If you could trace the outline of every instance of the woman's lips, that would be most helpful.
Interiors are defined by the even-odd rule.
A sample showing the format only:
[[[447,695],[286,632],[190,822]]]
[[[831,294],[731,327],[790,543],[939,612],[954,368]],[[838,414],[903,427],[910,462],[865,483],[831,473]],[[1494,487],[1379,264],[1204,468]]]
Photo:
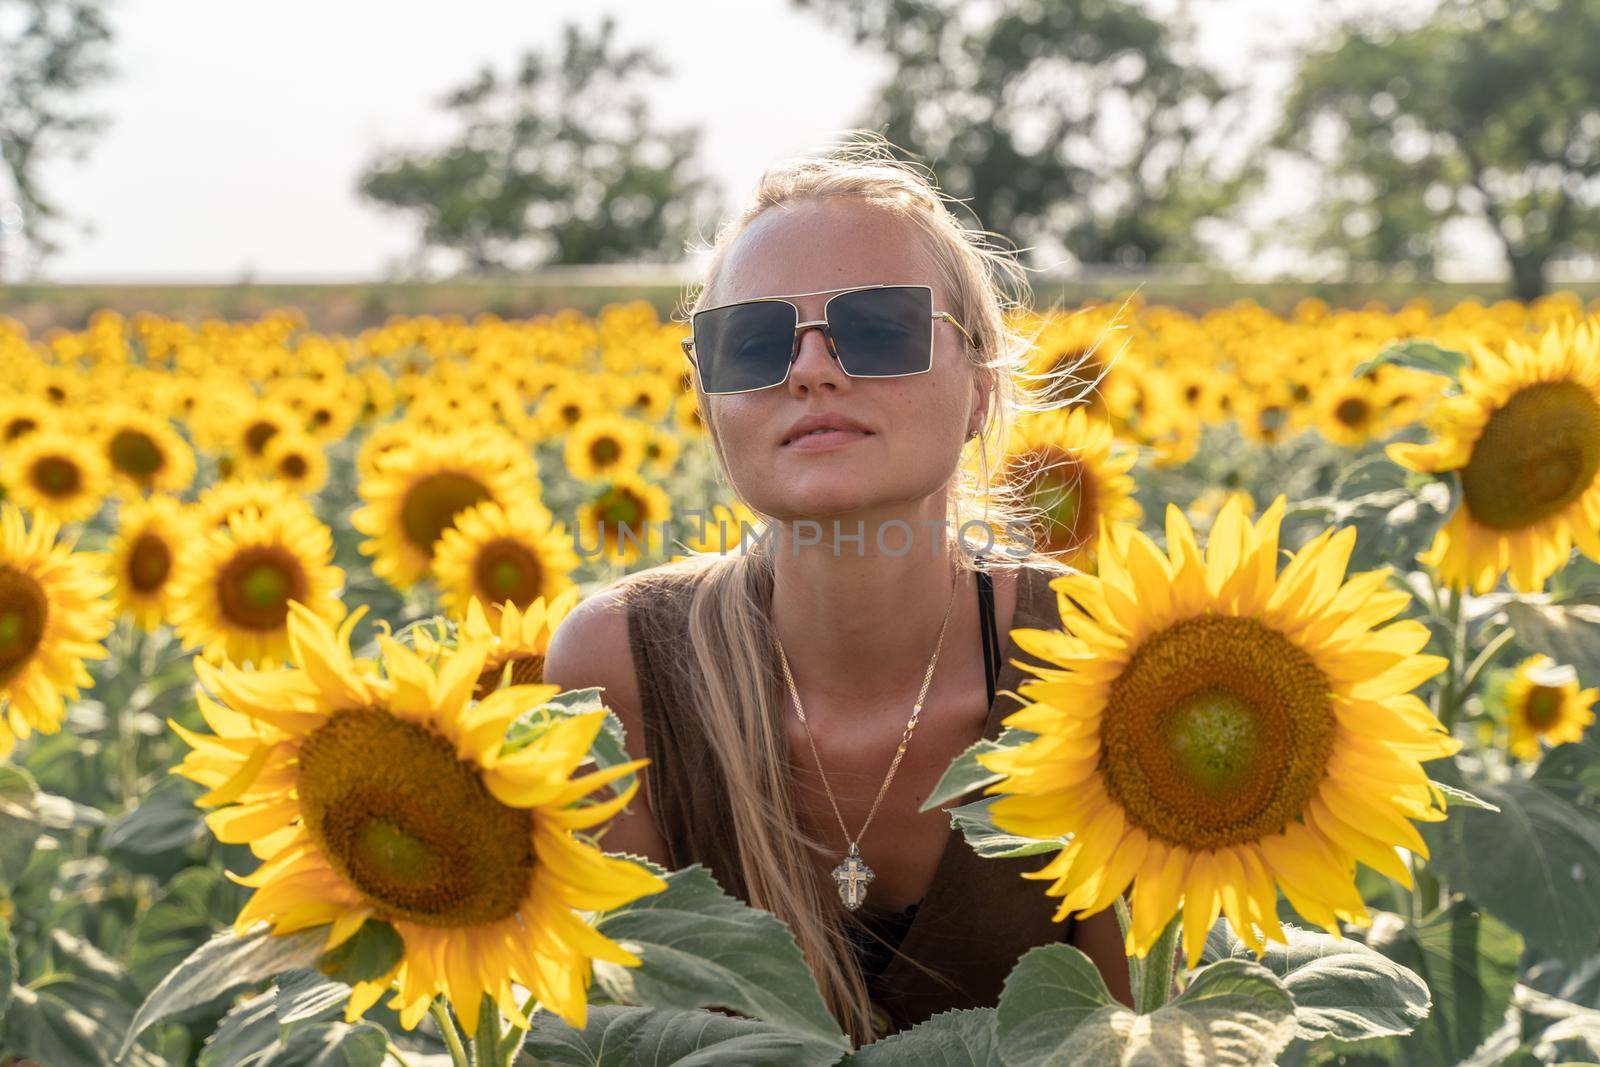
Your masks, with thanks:
[[[850,445],[874,435],[861,431],[838,429],[802,435],[783,446],[784,450],[807,452],[827,451]]]

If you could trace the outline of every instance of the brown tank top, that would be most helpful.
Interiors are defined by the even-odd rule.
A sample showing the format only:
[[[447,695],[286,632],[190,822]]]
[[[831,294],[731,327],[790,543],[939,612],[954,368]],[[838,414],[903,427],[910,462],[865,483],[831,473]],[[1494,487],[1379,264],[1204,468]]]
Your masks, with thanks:
[[[1032,947],[1070,940],[1074,923],[1051,920],[1058,902],[1044,894],[1044,883],[1020,877],[1042,866],[1046,855],[983,860],[952,828],[926,896],[914,907],[898,951],[868,988],[885,1034],[907,1028],[943,1011],[996,1005],[1005,978],[1020,956]],[[660,574],[647,583],[628,586],[629,639],[640,693],[649,801],[656,823],[667,844],[671,869],[702,863],[727,893],[748,901],[748,892],[738,865],[733,822],[725,801],[726,786],[698,718],[692,694],[698,669],[688,642],[688,613],[694,590],[692,575]],[[1070,572],[1064,565],[1045,562],[1017,568],[1017,599],[1011,628],[1059,629],[1061,623],[1051,579]],[[1022,704],[1008,692],[1033,676],[1012,662],[1015,658],[1034,663],[1007,634],[1000,637],[1000,669],[983,736],[992,740],[1003,730],[1002,720]],[[982,795],[975,792],[955,802],[966,804]]]

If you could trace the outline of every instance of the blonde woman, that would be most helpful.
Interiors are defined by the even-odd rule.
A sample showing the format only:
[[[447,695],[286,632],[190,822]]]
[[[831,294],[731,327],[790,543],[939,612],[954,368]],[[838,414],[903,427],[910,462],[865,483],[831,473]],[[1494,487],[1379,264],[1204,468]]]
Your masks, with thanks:
[[[1131,1000],[1119,932],[1110,911],[1080,923],[1056,923],[1042,884],[1020,876],[1039,867],[1038,858],[979,859],[943,810],[917,810],[952,760],[1020,705],[1005,694],[1026,678],[1011,629],[1060,626],[1050,580],[1068,569],[1029,547],[1028,522],[993,465],[1012,419],[1040,406],[1050,383],[1028,383],[1021,370],[1031,339],[1015,331],[1001,280],[1023,269],[951,215],[943,194],[869,133],[827,153],[768,168],[748,206],[720,230],[690,314],[692,380],[717,462],[731,492],[765,521],[742,544],[631,574],[583,600],[560,626],[548,651],[545,681],[571,688],[599,685],[626,727],[632,756],[649,756],[639,797],[605,832],[606,849],[641,854],[673,869],[700,862],[726,891],[781,917],[791,928],[840,1024],[859,1045],[951,1009],[995,1004],[1004,978],[1028,947],[1066,940],[1088,952],[1117,996]]]

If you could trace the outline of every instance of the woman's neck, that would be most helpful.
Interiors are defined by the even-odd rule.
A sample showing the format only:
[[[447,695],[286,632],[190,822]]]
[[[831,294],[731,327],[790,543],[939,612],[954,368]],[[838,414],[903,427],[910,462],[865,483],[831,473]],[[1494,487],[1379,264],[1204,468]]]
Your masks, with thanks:
[[[946,660],[959,634],[967,632],[976,597],[961,595],[975,580],[969,568],[957,564],[955,540],[936,524],[922,526],[907,551],[908,532],[899,526],[886,529],[883,541],[893,552],[880,550],[870,526],[860,548],[855,541],[836,545],[828,528],[817,543],[794,546],[793,526],[775,530],[772,618],[776,633],[809,715],[835,708],[909,707],[921,686],[949,610],[940,660]],[[855,533],[855,522],[841,522],[841,532]]]

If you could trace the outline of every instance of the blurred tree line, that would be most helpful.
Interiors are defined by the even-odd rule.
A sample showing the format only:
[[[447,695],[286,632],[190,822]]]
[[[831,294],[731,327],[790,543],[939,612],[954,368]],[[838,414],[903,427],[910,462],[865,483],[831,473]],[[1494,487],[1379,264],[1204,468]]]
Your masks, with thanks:
[[[1199,59],[1190,7],[1160,18],[1139,0],[1007,0],[981,7],[955,0],[788,0],[793,6],[889,59],[892,71],[856,120],[934,171],[946,193],[965,202],[986,228],[1054,263],[1139,265],[1202,262],[1213,252],[1205,233],[1246,227],[1244,212],[1265,187],[1274,160],[1296,159],[1313,184],[1314,208],[1265,235],[1337,264],[1403,264],[1430,278],[1453,228],[1476,223],[1495,235],[1519,298],[1541,293],[1551,261],[1600,252],[1600,0],[1439,0],[1425,17],[1349,19],[1303,54],[1273,130],[1264,138],[1246,132],[1249,63],[1214,69]],[[420,230],[418,260],[445,252],[468,272],[520,271],[544,265],[676,260],[693,235],[715,225],[726,206],[701,167],[698,129],[667,129],[650,114],[650,83],[671,73],[653,47],[621,47],[614,18],[605,15],[593,31],[568,23],[551,51],[528,51],[508,74],[485,68],[439,101],[457,130],[442,146],[384,151],[358,177],[362,196],[415,218]],[[5,162],[34,227],[51,214],[36,185],[38,156],[51,136],[67,141],[93,124],[56,104],[96,76],[104,30],[91,0],[0,0],[0,126]],[[21,9],[28,24],[78,27],[65,44],[42,47],[38,30],[8,34],[4,17]]]

